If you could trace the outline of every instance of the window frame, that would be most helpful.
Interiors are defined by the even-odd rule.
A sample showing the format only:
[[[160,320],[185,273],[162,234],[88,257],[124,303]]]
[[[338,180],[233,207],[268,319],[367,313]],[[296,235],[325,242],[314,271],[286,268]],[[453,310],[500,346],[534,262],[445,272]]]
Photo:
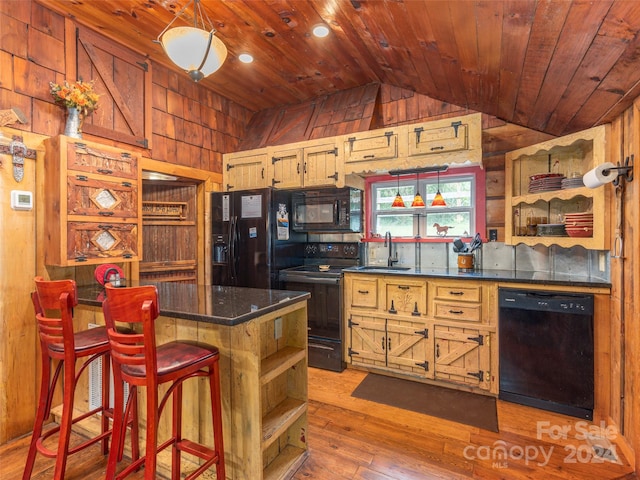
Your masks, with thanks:
[[[469,236],[458,235],[445,237],[425,236],[425,232],[420,228],[420,238],[403,236],[393,238],[399,241],[434,243],[450,243],[455,237],[472,238],[477,231],[485,239],[486,225],[486,178],[485,171],[481,166],[450,168],[445,172],[440,172],[440,183],[443,179],[449,182],[458,178],[474,177],[475,181],[472,187],[475,205],[474,212],[475,216],[474,220],[476,232],[468,232]],[[364,241],[374,240],[384,234],[372,231],[374,223],[374,185],[381,182],[397,182],[397,177],[386,174],[367,177],[365,181],[365,193],[367,212],[365,219],[365,236]],[[420,173],[420,180],[437,180],[437,173]],[[405,179],[401,179],[400,185],[415,183],[416,177],[407,176]],[[442,211],[455,211],[460,209],[454,207],[449,210],[445,206]],[[407,207],[405,211],[410,211],[412,207]],[[419,192],[424,195],[424,191]]]

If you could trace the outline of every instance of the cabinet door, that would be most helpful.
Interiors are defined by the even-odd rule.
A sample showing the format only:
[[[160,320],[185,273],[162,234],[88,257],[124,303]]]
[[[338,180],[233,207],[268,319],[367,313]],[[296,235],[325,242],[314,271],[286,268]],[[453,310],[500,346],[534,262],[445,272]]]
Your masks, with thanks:
[[[338,170],[337,165],[338,151],[338,147],[333,143],[304,148],[303,179],[303,184],[305,187],[322,186],[333,186],[337,184],[338,180]]]
[[[105,263],[105,261],[134,260],[139,256],[137,248],[139,231],[136,223],[113,223],[103,222],[99,223],[87,222],[68,222],[67,227],[67,259],[71,264],[76,263],[94,264]]]
[[[433,367],[428,360],[433,357],[433,348],[429,338],[429,333],[424,321],[413,321],[401,319],[388,318],[386,325],[386,338],[387,366],[401,373],[416,375],[426,378],[433,378]]]
[[[435,324],[433,328],[434,332],[435,364],[435,379],[444,380],[481,388],[486,390],[490,390],[490,339],[490,332],[477,329],[446,326]]]
[[[464,124],[460,121],[454,121],[450,125],[437,128],[419,127],[415,127],[409,130],[409,156],[420,155],[437,154],[467,149],[468,147],[468,125]]]
[[[421,317],[426,316],[427,294],[427,285],[425,281],[416,280],[412,280],[404,278],[398,279],[393,279],[389,278],[385,278],[386,306],[385,311],[391,314],[406,315]]]
[[[237,154],[226,156],[223,163],[224,181],[224,191],[232,191],[243,190],[266,187],[270,185],[267,172],[267,155],[266,150],[258,152],[244,152]]]
[[[302,149],[290,149],[292,150],[274,151],[271,159],[273,171],[273,177],[272,182],[274,187],[279,189],[294,188],[298,188],[302,186]]]
[[[102,216],[112,218],[131,218],[137,216],[138,208],[138,189],[137,182],[133,183],[129,181],[120,181],[116,179],[99,177],[95,178],[79,174],[67,177],[67,215]]]
[[[138,157],[127,152],[113,147],[103,146],[98,147],[80,140],[74,141],[68,137],[64,137],[65,139],[67,152],[66,153],[67,169],[79,172],[94,173],[98,174],[130,179],[138,179]]]
[[[386,335],[385,326],[386,320],[380,317],[350,314],[348,325],[350,332],[349,337],[349,357],[353,365],[382,367],[386,367]]]
[[[349,137],[345,142],[345,160],[347,163],[386,160],[396,158],[398,154],[398,135],[391,130],[386,132],[382,132],[372,135]]]

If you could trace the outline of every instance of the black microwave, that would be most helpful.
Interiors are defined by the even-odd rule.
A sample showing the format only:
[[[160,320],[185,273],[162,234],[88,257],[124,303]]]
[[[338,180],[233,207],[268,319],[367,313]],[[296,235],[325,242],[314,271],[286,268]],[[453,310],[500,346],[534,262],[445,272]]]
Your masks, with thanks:
[[[315,190],[297,191],[292,194],[292,211],[293,215],[292,230],[300,232],[360,232],[362,228],[362,190],[350,188],[324,188]]]

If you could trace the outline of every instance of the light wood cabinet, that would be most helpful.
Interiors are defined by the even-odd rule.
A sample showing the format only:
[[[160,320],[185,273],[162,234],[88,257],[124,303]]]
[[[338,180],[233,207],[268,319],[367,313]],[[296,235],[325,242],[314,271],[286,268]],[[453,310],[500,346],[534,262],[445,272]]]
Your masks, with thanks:
[[[434,380],[445,385],[497,394],[498,385],[497,376],[498,345],[492,343],[497,331],[497,284],[490,282],[426,278],[421,276],[367,274],[346,272],[344,284],[344,300],[347,346],[346,354],[352,366],[373,370],[379,370],[416,380]]]
[[[226,191],[232,191],[253,189],[266,187],[271,185],[271,173],[268,168],[268,161],[267,148],[238,152],[224,155],[223,160],[223,189]]]
[[[505,179],[506,183],[505,202],[505,243],[511,245],[520,243],[530,245],[542,244],[547,246],[556,245],[563,247],[581,246],[587,249],[604,250],[609,249],[609,223],[606,218],[606,193],[609,185],[593,189],[582,186],[568,189],[540,186],[540,179],[547,175],[561,175],[567,178],[578,178],[597,166],[609,161],[609,134],[610,127],[608,124],[510,152],[505,157]],[[593,233],[587,237],[570,237],[561,233],[556,236],[546,235],[537,225],[538,223],[556,225],[562,224],[567,213],[593,213]]]
[[[46,238],[49,243],[45,249],[45,261],[46,265],[68,266],[72,265],[135,261],[141,259],[141,228],[142,216],[141,212],[140,165],[137,155],[117,148],[63,136],[46,139],[45,174],[45,190],[47,195],[45,224]]]
[[[307,142],[288,146],[289,148],[275,148],[270,149],[273,176],[272,184],[275,188],[282,189],[308,187],[323,187],[328,186],[341,187],[345,186],[345,179],[342,158],[339,151],[337,143],[326,138],[323,142]]]
[[[433,326],[433,333],[435,345],[434,378],[440,380],[476,387],[485,390],[490,390],[491,384],[491,343],[492,333],[486,330],[481,329],[438,324],[436,321]]]
[[[432,165],[439,165],[460,162],[481,163],[481,149],[482,135],[481,114],[474,114],[465,116],[446,119],[408,126],[406,135],[407,145],[407,167],[416,167]]]
[[[347,173],[364,172],[390,168],[391,161],[398,158],[398,130],[388,129],[363,132],[349,136],[343,138],[344,156]]]
[[[426,315],[427,293],[427,282],[419,279],[415,279],[399,277],[384,277],[384,296],[386,303],[386,310],[389,314],[398,315],[407,315],[417,317],[423,317]]]

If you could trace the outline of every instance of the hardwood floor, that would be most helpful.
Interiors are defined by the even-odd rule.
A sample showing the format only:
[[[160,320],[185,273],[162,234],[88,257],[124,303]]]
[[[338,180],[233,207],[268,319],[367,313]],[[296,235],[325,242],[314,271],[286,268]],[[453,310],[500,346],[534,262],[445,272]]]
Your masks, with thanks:
[[[499,434],[355,398],[350,395],[366,374],[350,369],[340,374],[310,368],[309,377],[309,428],[308,432],[309,456],[304,464],[293,477],[297,480],[409,480],[454,479],[570,479],[575,480],[638,479],[619,450],[619,463],[603,460],[593,454],[593,449],[582,437],[584,432],[601,433],[601,429],[573,418],[498,401]],[[97,480],[103,478],[106,462],[96,447],[72,457],[68,463],[66,480]],[[29,441],[27,436],[0,447],[0,480],[20,479]],[[39,455],[32,479],[38,480],[51,479],[54,462]],[[135,480],[143,479],[142,471],[128,478]],[[567,435],[560,435],[563,428]]]

